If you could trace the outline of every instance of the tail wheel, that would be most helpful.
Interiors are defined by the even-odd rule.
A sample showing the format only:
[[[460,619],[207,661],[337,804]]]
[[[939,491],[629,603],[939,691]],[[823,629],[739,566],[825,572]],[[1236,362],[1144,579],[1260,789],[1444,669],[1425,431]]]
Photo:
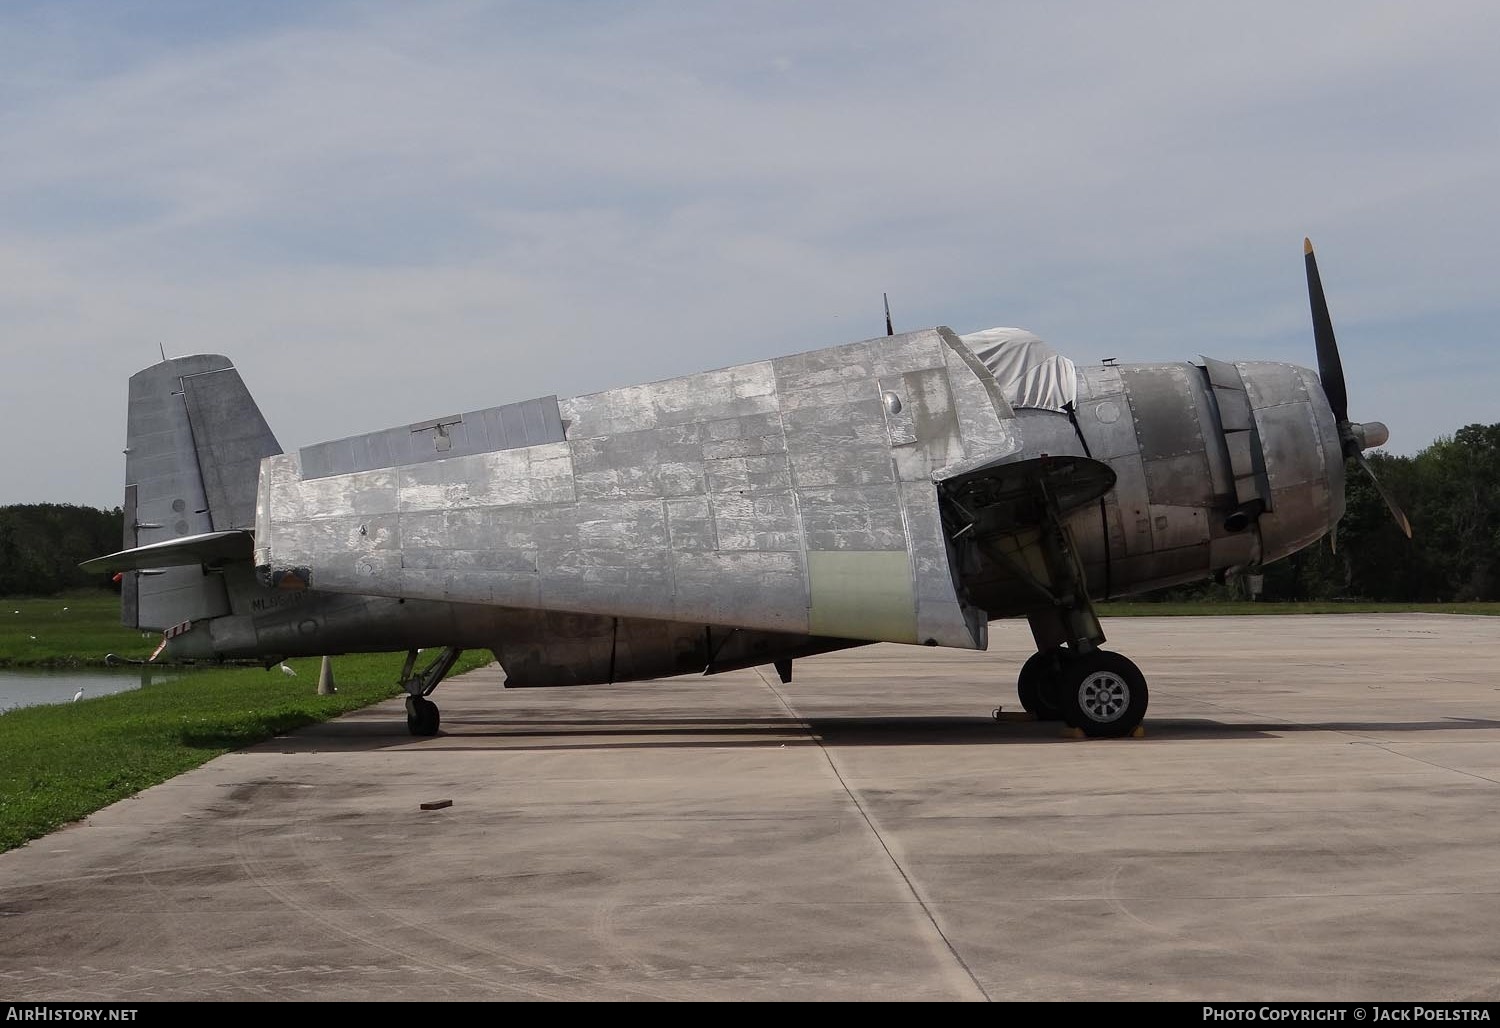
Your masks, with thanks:
[[[1070,653],[1064,649],[1053,649],[1036,652],[1024,663],[1018,675],[1017,692],[1022,708],[1040,721],[1054,721],[1063,719],[1064,712],[1058,700],[1057,685],[1062,665],[1070,659]]]
[[[414,736],[434,736],[438,734],[440,723],[440,712],[436,704],[422,697],[408,697],[406,701],[408,730]]]
[[[1141,724],[1150,698],[1144,676],[1133,662],[1118,653],[1100,650],[1093,653],[1076,657],[1062,666],[1056,696],[1062,707],[1064,718],[1071,726],[1079,728],[1086,736],[1098,738],[1116,738],[1128,735]]]

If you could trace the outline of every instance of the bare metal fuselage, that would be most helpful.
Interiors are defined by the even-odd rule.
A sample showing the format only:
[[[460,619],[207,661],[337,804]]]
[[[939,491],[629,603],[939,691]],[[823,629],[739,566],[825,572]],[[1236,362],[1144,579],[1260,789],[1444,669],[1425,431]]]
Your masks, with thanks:
[[[1111,597],[1260,565],[1297,550],[1325,534],[1343,512],[1343,467],[1336,427],[1315,374],[1289,365],[1265,363],[1101,366],[1080,369],[1073,411],[1014,409],[960,338],[940,328],[560,401],[530,401],[258,458],[254,561],[221,565],[219,610],[204,618],[198,569],[174,569],[166,581],[143,582],[142,609],[163,629],[192,609],[167,652],[180,657],[276,657],[433,646],[493,649],[513,684],[569,684],[738,667],[880,640],[982,648],[992,618],[1028,614],[1050,602],[1023,570],[1041,567],[1032,524],[983,516],[961,530],[962,505],[944,483],[1049,459],[1077,457],[1106,469],[1114,487],[1063,514],[1092,596]],[[186,500],[202,517],[189,530],[225,527],[208,498]],[[249,518],[241,489],[235,520]]]

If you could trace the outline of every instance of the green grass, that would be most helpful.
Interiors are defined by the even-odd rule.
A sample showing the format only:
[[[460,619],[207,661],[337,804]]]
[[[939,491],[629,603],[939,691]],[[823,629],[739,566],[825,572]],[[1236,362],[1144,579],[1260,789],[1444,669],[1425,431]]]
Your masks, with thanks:
[[[1500,603],[1387,603],[1352,601],[1287,602],[1224,602],[1220,601],[1170,602],[1137,602],[1116,601],[1096,604],[1096,613],[1101,616],[1216,616],[1229,615],[1399,613],[1441,613],[1500,616]]]
[[[132,691],[67,704],[22,708],[0,715],[0,852],[17,846],[230,751],[401,693],[396,684],[404,654],[343,656],[334,659],[337,694],[316,696],[319,658],[287,661],[297,674],[295,678],[256,668],[230,668],[189,672],[179,678]],[[490,662],[488,652],[470,652],[452,669],[455,675]]]
[[[115,653],[122,657],[145,660],[160,642],[160,633],[146,635],[120,625],[120,599],[116,594],[102,590],[89,590],[42,598],[0,598],[0,667],[69,667],[103,665],[106,653]]]

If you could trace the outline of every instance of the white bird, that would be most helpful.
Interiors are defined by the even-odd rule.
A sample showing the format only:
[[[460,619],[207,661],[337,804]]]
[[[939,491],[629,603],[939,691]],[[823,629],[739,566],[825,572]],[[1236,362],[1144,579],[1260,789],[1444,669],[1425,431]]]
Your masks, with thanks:
[[[33,635],[30,635],[29,638],[32,641],[36,641],[37,637]]]
[[[62,608],[62,612],[67,612],[70,608],[66,606]]]
[[[75,693],[72,698],[72,702],[78,702],[82,698],[84,694],[84,688],[79,688]]]
[[[283,674],[289,677],[295,677],[296,672],[284,663],[280,664],[280,669]]]

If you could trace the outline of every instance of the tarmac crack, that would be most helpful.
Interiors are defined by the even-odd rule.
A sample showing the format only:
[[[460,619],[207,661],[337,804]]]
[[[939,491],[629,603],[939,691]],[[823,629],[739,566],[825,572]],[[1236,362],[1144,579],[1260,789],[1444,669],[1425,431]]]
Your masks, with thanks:
[[[940,924],[934,911],[897,857],[874,819],[845,778],[832,754],[818,737],[806,719],[801,717],[761,667],[757,666],[755,671],[785,711],[801,725],[815,743],[836,779],[861,817],[945,948],[973,987],[986,1002],[994,1001]]]

